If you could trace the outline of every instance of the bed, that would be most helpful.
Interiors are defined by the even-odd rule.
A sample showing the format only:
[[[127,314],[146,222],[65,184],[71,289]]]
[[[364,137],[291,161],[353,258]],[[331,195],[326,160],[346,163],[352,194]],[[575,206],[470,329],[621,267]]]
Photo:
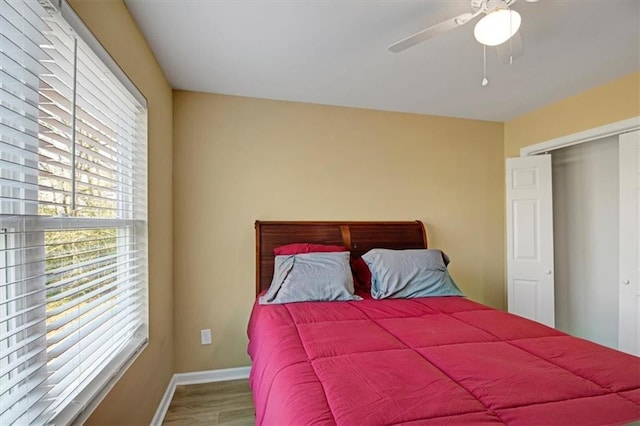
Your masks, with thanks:
[[[627,424],[640,419],[640,359],[563,333],[535,322],[491,308],[462,297],[434,297],[373,300],[368,294],[362,294],[363,300],[254,305],[248,327],[249,342],[248,351],[252,361],[250,381],[256,410],[256,424],[263,425],[448,425],[482,424],[537,425],[596,425]],[[426,233],[422,222],[266,222],[256,221],[256,294],[262,294],[269,288],[274,272],[274,247],[303,242],[344,246],[354,259],[374,248],[418,249],[427,247]]]

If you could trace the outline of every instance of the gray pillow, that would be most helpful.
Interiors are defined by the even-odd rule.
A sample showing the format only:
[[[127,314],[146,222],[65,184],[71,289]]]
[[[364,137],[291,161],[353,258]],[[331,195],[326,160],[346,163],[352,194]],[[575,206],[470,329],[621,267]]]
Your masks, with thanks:
[[[267,292],[259,298],[259,304],[275,304],[310,301],[362,300],[359,296],[354,295],[354,285],[349,262],[350,252],[315,252],[293,255],[275,256],[275,263],[273,280]]]
[[[449,274],[446,265],[449,259],[442,251],[425,249],[407,250],[373,249],[361,256],[371,271],[372,283],[371,292],[373,299],[394,298],[410,298],[434,296],[459,296],[463,295]]]

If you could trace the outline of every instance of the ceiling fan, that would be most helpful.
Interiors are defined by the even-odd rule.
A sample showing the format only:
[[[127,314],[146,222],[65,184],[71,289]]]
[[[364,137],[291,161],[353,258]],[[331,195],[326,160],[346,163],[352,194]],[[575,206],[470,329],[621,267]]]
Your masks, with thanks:
[[[509,8],[518,0],[470,0],[472,11],[454,17],[439,23],[390,45],[388,49],[392,52],[400,52],[440,34],[464,25],[482,14],[486,15],[475,25],[474,34],[478,42],[486,46],[497,46],[512,38],[518,31],[521,21],[520,14]],[[525,0],[529,2],[536,2],[539,0]]]

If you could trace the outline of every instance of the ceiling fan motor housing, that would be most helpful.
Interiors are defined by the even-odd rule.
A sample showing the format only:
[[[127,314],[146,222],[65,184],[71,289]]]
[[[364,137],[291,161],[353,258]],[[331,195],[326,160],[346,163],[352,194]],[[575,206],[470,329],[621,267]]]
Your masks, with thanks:
[[[482,8],[483,4],[487,1],[485,0],[471,0],[471,8],[475,11],[476,11]]]
[[[485,13],[489,13],[495,10],[508,8],[512,3],[515,3],[515,0],[471,0],[471,7],[475,12],[480,10]]]

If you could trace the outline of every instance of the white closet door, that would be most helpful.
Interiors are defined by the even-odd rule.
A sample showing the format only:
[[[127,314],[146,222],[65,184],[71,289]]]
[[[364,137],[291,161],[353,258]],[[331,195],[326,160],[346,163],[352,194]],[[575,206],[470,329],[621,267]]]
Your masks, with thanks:
[[[619,349],[632,354],[640,355],[640,312],[639,255],[640,237],[638,224],[640,220],[640,167],[640,130],[628,133],[619,136],[620,210],[620,279],[618,284],[619,292]]]
[[[506,161],[507,235],[507,274],[508,308],[509,312],[534,320],[553,327],[555,319],[554,297],[553,246],[552,175],[551,155],[538,155],[528,157],[510,158]]]

